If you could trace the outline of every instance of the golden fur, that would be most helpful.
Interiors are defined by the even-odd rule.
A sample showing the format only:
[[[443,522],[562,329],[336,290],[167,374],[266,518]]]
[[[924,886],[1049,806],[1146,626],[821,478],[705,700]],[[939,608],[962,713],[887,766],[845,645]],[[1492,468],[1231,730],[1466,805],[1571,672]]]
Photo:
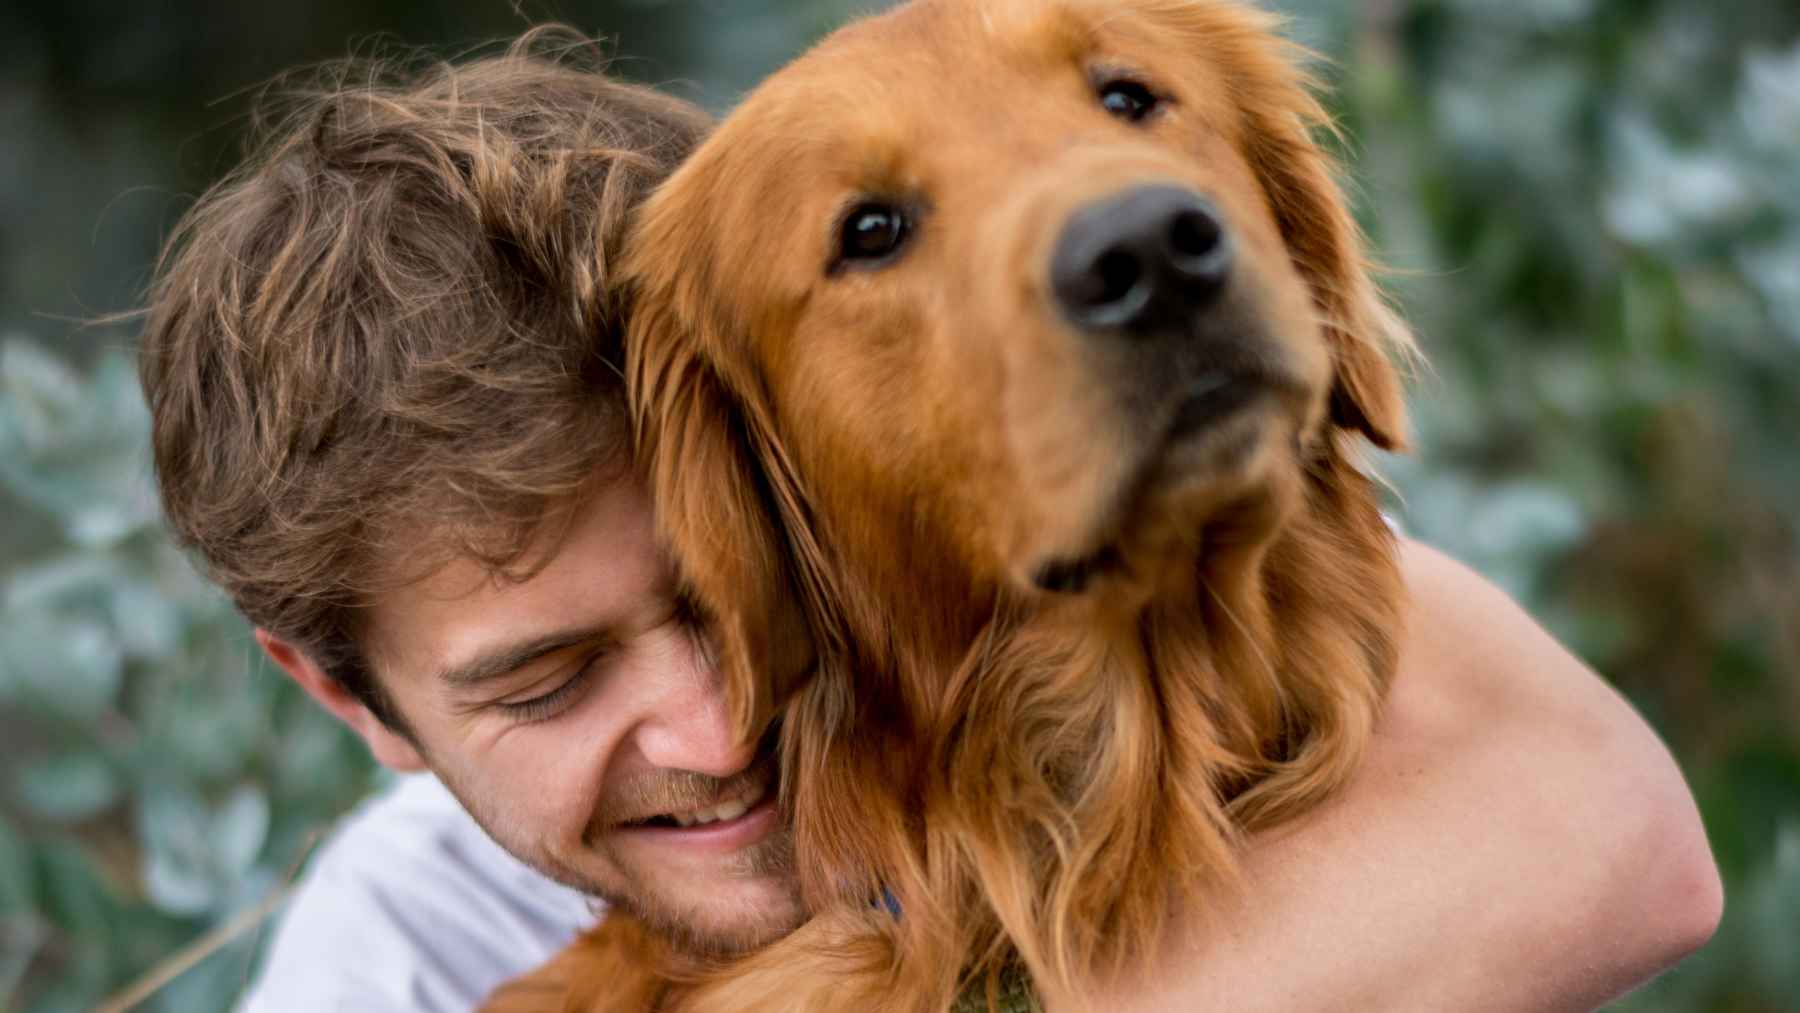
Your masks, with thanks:
[[[1410,339],[1378,296],[1328,158],[1311,135],[1327,125],[1294,47],[1277,37],[1274,17],[1230,0],[924,0],[843,29],[762,85],[645,206],[627,257],[634,290],[627,380],[663,532],[714,626],[719,663],[746,733],[784,706],[782,772],[804,894],[817,917],[793,936],[724,968],[683,964],[624,918],[613,918],[559,961],[550,989],[572,1009],[940,1009],[1018,962],[1047,990],[1066,995],[1154,950],[1175,909],[1229,886],[1243,836],[1307,810],[1345,780],[1365,748],[1395,659],[1403,589],[1370,481],[1357,467],[1359,438],[1391,449],[1403,443],[1404,417],[1392,357],[1410,354]],[[1297,388],[1196,438],[1198,447],[1161,447],[1134,412],[1130,376],[1048,306],[1044,270],[1061,222],[1109,192],[1170,182],[1209,196],[1238,249],[1234,296]],[[829,268],[843,209],[871,196],[908,201],[921,216],[909,247],[880,271]],[[1050,594],[1031,583],[1038,566],[1106,544],[1117,562],[1080,593]],[[1142,124],[1110,117],[1094,98],[1097,78],[1134,74],[1167,100]],[[899,903],[898,919],[871,901],[885,893]],[[674,984],[645,984],[652,964]]]

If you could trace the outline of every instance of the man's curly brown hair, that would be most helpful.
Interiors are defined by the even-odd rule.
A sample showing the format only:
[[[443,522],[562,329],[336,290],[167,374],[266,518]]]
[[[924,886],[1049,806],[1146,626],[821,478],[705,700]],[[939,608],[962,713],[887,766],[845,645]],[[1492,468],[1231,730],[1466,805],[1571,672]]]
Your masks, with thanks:
[[[139,370],[150,407],[156,475],[170,528],[250,621],[297,645],[392,728],[407,731],[358,648],[357,614],[374,596],[456,557],[475,558],[499,573],[528,572],[529,549],[585,488],[628,459],[628,437],[614,349],[620,309],[611,274],[630,211],[697,144],[709,121],[686,102],[607,77],[591,43],[563,29],[538,29],[497,55],[453,65],[336,64],[283,102],[240,169],[205,193],[177,227],[160,258],[146,311]]]

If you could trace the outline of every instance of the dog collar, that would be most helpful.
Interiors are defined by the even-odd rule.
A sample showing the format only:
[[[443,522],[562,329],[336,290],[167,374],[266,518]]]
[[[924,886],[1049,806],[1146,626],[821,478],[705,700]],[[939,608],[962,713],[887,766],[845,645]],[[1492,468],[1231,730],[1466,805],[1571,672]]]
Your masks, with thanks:
[[[1043,1013],[1027,974],[1021,966],[1013,964],[1002,973],[996,1004],[990,1008],[985,983],[971,983],[951,1006],[950,1013]],[[897,897],[885,887],[871,906],[886,910],[892,917],[899,919],[902,910]]]

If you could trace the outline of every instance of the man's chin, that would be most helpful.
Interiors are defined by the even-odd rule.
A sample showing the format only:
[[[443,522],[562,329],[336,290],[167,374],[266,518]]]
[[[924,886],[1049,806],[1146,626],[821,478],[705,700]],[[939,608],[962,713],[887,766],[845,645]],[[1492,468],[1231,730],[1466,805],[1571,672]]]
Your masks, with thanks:
[[[629,894],[606,898],[612,906],[639,919],[683,952],[706,957],[733,957],[767,946],[794,931],[807,917],[792,878],[784,876],[768,876],[734,880],[720,884],[656,884],[656,888],[643,884]]]
[[[473,804],[450,777],[440,775],[476,820],[501,847],[550,878],[634,916],[682,950],[703,956],[735,956],[767,945],[796,930],[807,918],[793,867],[792,836],[772,804],[756,807],[739,818],[739,826],[672,835],[669,831],[604,832],[585,837],[578,846],[560,854],[528,836],[509,832],[523,821],[492,818],[495,814]]]
[[[604,885],[621,887],[596,891],[613,905],[636,917],[682,950],[705,956],[732,956],[766,945],[795,930],[805,917],[793,868],[792,839],[773,805],[757,806],[731,824],[688,830],[665,828],[618,831],[601,836],[596,842],[613,874]]]

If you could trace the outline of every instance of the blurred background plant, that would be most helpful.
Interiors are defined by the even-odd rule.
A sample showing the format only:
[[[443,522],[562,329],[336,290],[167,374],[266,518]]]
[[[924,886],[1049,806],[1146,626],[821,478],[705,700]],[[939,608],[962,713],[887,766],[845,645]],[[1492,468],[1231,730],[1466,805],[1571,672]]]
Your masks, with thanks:
[[[1697,791],[1731,896],[1725,926],[1708,949],[1620,1009],[1757,1012],[1800,1009],[1800,282],[1800,9],[1789,0],[1287,0],[1297,35],[1327,54],[1366,218],[1434,367],[1415,388],[1418,454],[1388,461],[1406,526],[1496,578],[1633,699],[1672,746]],[[161,238],[197,191],[232,165],[255,89],[282,69],[398,40],[448,53],[518,32],[525,21],[502,0],[322,0],[284,5],[18,0],[0,9],[0,650],[0,1009],[86,1009],[277,890],[312,840],[380,779],[358,746],[258,660],[246,628],[159,535],[128,329],[75,323],[133,306]],[[621,74],[670,86],[716,109],[859,5],[846,0],[566,0],[526,11],[616,39]],[[176,977],[147,1008],[185,1011],[227,1008],[250,969],[260,936],[250,933]]]

